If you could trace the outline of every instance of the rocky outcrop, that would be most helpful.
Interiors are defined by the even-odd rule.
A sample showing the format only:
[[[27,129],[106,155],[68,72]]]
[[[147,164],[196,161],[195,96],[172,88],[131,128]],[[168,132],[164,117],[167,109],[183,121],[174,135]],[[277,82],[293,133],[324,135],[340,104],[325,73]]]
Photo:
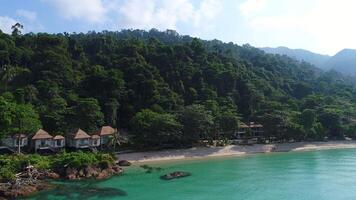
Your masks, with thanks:
[[[118,163],[119,166],[131,166],[131,163],[129,161],[125,160],[120,160]]]
[[[103,169],[99,167],[95,166],[90,166],[80,169],[79,170],[75,168],[69,167],[66,168],[64,176],[66,179],[73,180],[78,180],[90,178],[98,179],[105,179],[110,177],[114,175],[119,175],[123,173],[123,169],[120,167],[116,165],[113,166],[109,165],[109,166]]]
[[[57,173],[52,171],[47,170],[49,171],[43,171],[40,173],[39,174],[37,178],[37,179],[41,180],[52,179],[59,179],[60,177],[61,176]]]
[[[50,179],[57,179],[62,178],[70,180],[77,180],[93,178],[99,180],[108,178],[114,175],[119,175],[123,173],[123,169],[117,165],[108,165],[103,168],[96,166],[89,166],[79,169],[74,168],[70,167],[64,168],[62,172],[58,173],[51,171],[41,171],[37,177],[37,180],[30,183],[22,183],[20,187],[15,183],[0,183],[0,199],[4,196],[4,199],[15,199],[19,197],[25,197],[31,195],[36,192],[47,189],[48,189],[52,186],[43,180]]]

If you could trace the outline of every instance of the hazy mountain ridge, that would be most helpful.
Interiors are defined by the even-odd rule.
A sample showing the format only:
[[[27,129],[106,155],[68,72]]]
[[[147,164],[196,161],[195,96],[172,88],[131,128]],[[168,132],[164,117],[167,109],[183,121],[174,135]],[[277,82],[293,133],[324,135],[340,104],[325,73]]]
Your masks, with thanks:
[[[275,48],[265,47],[260,49],[264,50],[266,53],[277,54],[286,55],[300,61],[303,61],[308,62],[314,65],[319,68],[324,69],[325,69],[325,64],[331,57],[327,55],[325,55],[314,53],[313,52],[302,49],[290,49],[286,47],[279,47]]]
[[[352,49],[343,49],[328,60],[325,64],[329,69],[333,69],[347,75],[356,75],[356,50]]]
[[[346,75],[350,75],[355,76],[356,74],[356,50],[352,49],[343,49],[333,56],[324,55],[315,53],[307,50],[301,49],[290,49],[286,47],[279,47],[275,48],[265,47],[263,48],[259,48],[267,53],[285,55],[293,58],[297,60],[302,61],[308,62],[323,70],[334,70]]]

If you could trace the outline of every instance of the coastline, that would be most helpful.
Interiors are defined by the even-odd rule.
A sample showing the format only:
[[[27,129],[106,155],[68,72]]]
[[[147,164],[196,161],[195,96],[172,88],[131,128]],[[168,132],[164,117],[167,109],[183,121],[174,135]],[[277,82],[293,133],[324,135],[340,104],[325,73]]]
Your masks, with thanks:
[[[187,149],[164,150],[160,151],[136,152],[128,153],[116,154],[116,158],[122,160],[126,160],[132,163],[139,163],[152,162],[163,161],[191,159],[199,159],[212,157],[235,156],[240,156],[261,153],[285,152],[302,151],[306,151],[334,149],[352,148],[356,148],[356,141],[348,141],[343,141],[314,142],[279,143],[277,144],[263,144],[245,145],[247,146],[239,145],[230,145],[223,147],[195,147]]]

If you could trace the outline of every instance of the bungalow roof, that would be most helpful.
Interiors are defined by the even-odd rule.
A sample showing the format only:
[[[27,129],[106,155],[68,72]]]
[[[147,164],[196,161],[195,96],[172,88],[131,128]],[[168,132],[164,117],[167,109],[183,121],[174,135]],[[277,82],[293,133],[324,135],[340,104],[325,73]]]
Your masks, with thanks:
[[[95,134],[99,135],[100,136],[113,135],[116,131],[115,129],[110,126],[102,126]]]
[[[52,139],[53,137],[47,132],[42,129],[39,129],[32,138],[32,140],[47,139]]]
[[[76,129],[68,134],[69,137],[73,139],[87,139],[91,137],[91,136],[86,133],[86,132],[79,128],[80,129]]]

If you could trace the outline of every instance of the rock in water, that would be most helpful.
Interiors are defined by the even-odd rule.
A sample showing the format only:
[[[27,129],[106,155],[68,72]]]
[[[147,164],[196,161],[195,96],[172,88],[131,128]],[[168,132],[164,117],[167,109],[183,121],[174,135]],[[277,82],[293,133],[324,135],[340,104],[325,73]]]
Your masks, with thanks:
[[[192,174],[188,172],[177,171],[161,176],[160,178],[164,180],[170,180],[180,178],[186,177],[191,175]]]
[[[120,160],[118,163],[119,166],[130,166],[131,164],[129,161],[125,160]]]

